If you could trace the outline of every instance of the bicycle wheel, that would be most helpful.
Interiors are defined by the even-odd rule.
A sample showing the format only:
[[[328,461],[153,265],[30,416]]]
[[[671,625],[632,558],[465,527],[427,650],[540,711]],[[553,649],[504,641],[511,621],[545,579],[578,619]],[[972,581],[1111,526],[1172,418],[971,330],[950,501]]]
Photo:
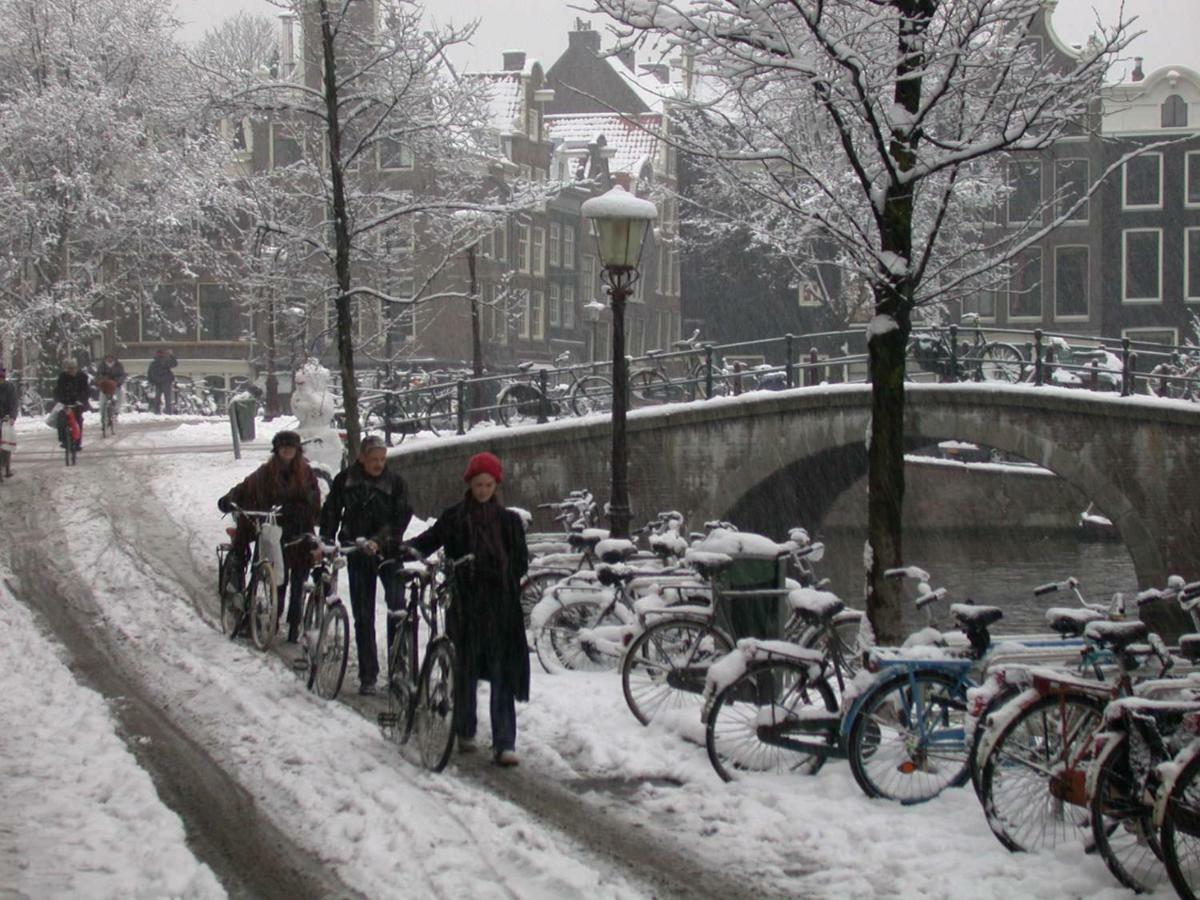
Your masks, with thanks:
[[[608,413],[612,408],[613,389],[610,379],[597,375],[588,375],[581,378],[573,387],[569,395],[569,404],[575,416],[583,416],[595,413]]]
[[[584,629],[618,628],[624,625],[623,620],[607,601],[580,600],[568,603],[551,613],[536,636],[534,644],[539,661],[547,673],[556,674],[565,671],[602,671],[616,669],[620,658],[581,641],[580,632]]]
[[[630,374],[628,381],[630,396],[636,401],[646,404],[659,404],[671,402],[677,399],[681,399],[677,387],[671,384],[665,375],[655,369],[641,369]]]
[[[772,660],[753,666],[717,694],[707,715],[705,741],[710,763],[721,778],[728,783],[744,773],[793,774],[815,774],[823,765],[825,757],[807,752],[796,744],[801,741],[822,742],[831,746],[837,743],[837,728],[820,735],[797,728],[803,721],[812,721],[812,714],[824,709],[836,723],[838,706],[833,689],[824,679],[809,679],[807,667],[787,660]]]
[[[1200,753],[1193,753],[1185,763],[1166,799],[1160,835],[1160,843],[1167,872],[1178,896],[1184,900],[1196,900],[1200,879]]]
[[[697,717],[704,700],[703,694],[708,667],[733,650],[731,639],[709,623],[678,619],[665,619],[652,624],[631,643],[622,660],[622,688],[628,706],[639,722],[647,726],[657,717],[664,714],[686,713]]]
[[[226,553],[221,562],[218,575],[218,591],[219,595],[222,633],[236,638],[236,632],[243,619],[245,608],[245,597],[238,583],[239,579],[235,566],[235,558],[232,553]]]
[[[314,689],[318,696],[328,700],[336,699],[343,683],[348,661],[349,633],[349,618],[345,608],[340,602],[326,608],[314,652],[314,663],[310,671],[309,689]]]
[[[1154,826],[1153,801],[1147,802],[1143,789],[1145,782],[1137,770],[1161,760],[1142,760],[1140,765],[1131,758],[1131,743],[1129,735],[1123,735],[1104,749],[1103,756],[1092,764],[1097,767],[1089,808],[1093,840],[1110,871],[1121,884],[1139,893],[1157,886],[1166,880],[1166,873],[1162,863],[1157,831]]]
[[[1054,695],[1040,698],[1004,725],[993,741],[982,765],[980,780],[981,797],[990,828],[1004,846],[1014,852],[1052,849],[1064,841],[1086,842],[1089,829],[1089,816],[1086,804],[1082,755],[1101,720],[1103,703],[1094,696],[1082,693]]]
[[[799,642],[802,647],[816,650],[829,657],[835,645],[840,655],[845,681],[852,680],[859,670],[861,663],[861,654],[858,653],[859,635],[863,614],[855,610],[846,610],[838,615],[831,628],[814,627],[804,632]]]
[[[969,740],[970,745],[968,761],[971,782],[977,797],[983,802],[982,783],[982,768],[984,760],[980,757],[980,751],[987,728],[989,717],[998,711],[1011,700],[1015,699],[1020,693],[1020,689],[1013,685],[1007,685],[990,699],[978,719]]]
[[[454,681],[455,657],[453,644],[447,639],[439,638],[428,648],[422,668],[419,693],[415,711],[413,728],[419,757],[422,765],[433,772],[440,772],[446,767],[453,745]]]
[[[978,371],[982,381],[1016,383],[1020,381],[1024,367],[1024,359],[1022,354],[1014,345],[998,342],[993,342],[985,345],[980,351],[977,358]]]
[[[278,614],[277,586],[273,567],[269,563],[261,562],[255,567],[248,593],[249,613],[252,642],[257,649],[264,651],[270,648],[277,634]]]
[[[408,740],[412,728],[414,707],[418,685],[410,654],[413,637],[412,630],[415,624],[406,618],[396,629],[392,646],[389,651],[389,665],[385,735],[396,743],[403,744]]]
[[[867,796],[899,801],[906,804],[924,802],[938,795],[944,788],[963,785],[968,777],[964,723],[966,711],[965,696],[954,678],[942,672],[917,670],[902,677],[881,682],[869,689],[857,710],[849,735],[847,748],[852,774]]]
[[[432,399],[426,409],[426,422],[428,429],[435,434],[456,432],[458,427],[457,405],[455,399],[447,394]]]
[[[530,616],[532,611],[543,598],[547,589],[571,573],[563,571],[542,571],[528,574],[521,585],[520,601],[522,608],[525,626],[528,630],[530,624]]]
[[[541,394],[538,390],[529,385],[515,383],[509,385],[501,391],[497,401],[497,413],[503,425],[510,426],[537,420]]]

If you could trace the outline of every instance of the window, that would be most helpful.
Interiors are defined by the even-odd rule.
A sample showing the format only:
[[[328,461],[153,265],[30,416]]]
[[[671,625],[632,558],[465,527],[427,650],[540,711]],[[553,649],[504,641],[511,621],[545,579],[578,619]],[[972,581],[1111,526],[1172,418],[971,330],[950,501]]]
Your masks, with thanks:
[[[551,283],[548,288],[549,294],[548,323],[550,327],[559,327],[561,323],[561,291],[560,286],[556,283]]]
[[[1123,300],[1129,302],[1157,302],[1161,300],[1161,229],[1134,229],[1123,231],[1122,263]]]
[[[1200,228],[1190,228],[1185,230],[1185,299],[1190,302],[1200,302]]]
[[[544,307],[545,303],[544,293],[539,290],[535,290],[530,293],[529,315],[530,319],[530,332],[529,337],[536,341],[544,340],[545,335],[545,326]]]
[[[530,268],[529,246],[530,238],[530,225],[518,225],[517,267],[520,272],[530,273]]]
[[[1089,311],[1088,278],[1089,250],[1087,246],[1061,246],[1055,248],[1054,288],[1055,292],[1055,318],[1087,317]]]
[[[535,141],[539,140],[539,119],[537,111],[531,108],[526,111],[526,126],[527,135],[531,140]]]
[[[1128,161],[1123,167],[1124,173],[1124,208],[1160,208],[1162,204],[1162,183],[1161,179],[1162,155],[1157,153],[1147,153]]]
[[[199,284],[199,307],[200,341],[234,341],[238,339],[236,315],[232,298],[225,284]]]
[[[562,327],[566,329],[574,329],[576,320],[575,313],[575,286],[572,284],[566,284],[562,286]],[[1200,272],[1200,267],[1196,267],[1199,274]]]
[[[1200,152],[1188,152],[1185,158],[1185,203],[1189,206],[1200,206]]]
[[[300,143],[292,133],[291,127],[283,123],[272,123],[271,158],[271,168],[280,169],[298,162],[302,157]]]
[[[388,304],[387,323],[387,337],[395,344],[416,340],[416,321],[415,304]],[[399,298],[412,298],[414,294],[414,280],[410,278],[402,278],[397,281],[392,289],[392,296]]]
[[[668,257],[666,247],[662,242],[657,242],[656,251],[655,281],[657,294],[664,295],[669,291],[669,280]]]
[[[1010,191],[1007,202],[1007,222],[1011,225],[1023,225],[1033,218],[1041,204],[1041,165],[1037,160],[1008,163],[1008,185]]]
[[[541,227],[534,227],[532,230],[532,243],[531,254],[532,274],[541,276],[545,274],[545,229]]]
[[[549,265],[555,267],[561,267],[561,237],[562,229],[560,224],[552,222],[549,226]]]
[[[631,355],[637,357],[644,355],[644,324],[642,319],[634,317],[630,323],[630,331],[629,342]]]
[[[1181,96],[1173,94],[1167,97],[1161,107],[1161,127],[1165,128],[1186,127],[1188,123],[1188,106]]]
[[[192,284],[165,284],[156,286],[152,299],[142,307],[142,341],[156,341],[194,340],[196,335],[196,286]]]
[[[1039,248],[1022,254],[1014,263],[1010,284],[1008,306],[1010,319],[1040,319],[1042,315],[1042,287],[1041,270],[1042,256]]]
[[[581,264],[583,276],[582,280],[584,295],[582,299],[585,303],[601,295],[601,289],[596,262],[596,257],[589,254],[584,254],[581,259]]]
[[[519,337],[523,339],[528,339],[530,335],[530,318],[529,313],[530,297],[530,293],[528,289],[522,289],[517,291],[516,296],[516,330]]]
[[[996,313],[996,294],[992,291],[980,291],[964,299],[963,313],[974,313],[982,319],[994,320]]]
[[[1055,218],[1063,217],[1087,192],[1090,180],[1090,168],[1088,159],[1063,159],[1055,161],[1055,195],[1056,199]],[[1089,202],[1085,201],[1070,215],[1069,222],[1087,222],[1089,214]]]
[[[507,223],[503,223],[494,231],[494,239],[495,259],[502,262],[508,260],[508,236]]]
[[[1139,342],[1163,345],[1176,345],[1178,340],[1177,329],[1169,328],[1128,328],[1122,330],[1122,337],[1128,338],[1135,343]]]
[[[568,225],[563,227],[562,268],[574,270],[575,266],[575,254],[576,232],[573,226]],[[1197,169],[1200,170],[1200,160],[1197,164]],[[1200,202],[1199,198],[1196,202]]]
[[[680,260],[678,251],[671,251],[670,257],[671,259],[671,289],[670,293],[674,296],[680,296],[681,292],[681,281]]]
[[[385,136],[377,143],[378,153],[378,168],[382,171],[391,171],[411,169],[414,164],[414,155],[411,148],[393,137]]]

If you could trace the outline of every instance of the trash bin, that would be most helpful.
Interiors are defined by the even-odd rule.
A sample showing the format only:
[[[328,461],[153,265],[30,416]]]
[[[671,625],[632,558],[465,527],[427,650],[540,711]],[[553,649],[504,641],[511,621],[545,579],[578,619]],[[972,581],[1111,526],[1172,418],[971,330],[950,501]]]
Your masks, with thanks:
[[[230,416],[240,441],[253,441],[255,437],[255,420],[258,403],[251,395],[239,395],[230,400],[229,406]]]

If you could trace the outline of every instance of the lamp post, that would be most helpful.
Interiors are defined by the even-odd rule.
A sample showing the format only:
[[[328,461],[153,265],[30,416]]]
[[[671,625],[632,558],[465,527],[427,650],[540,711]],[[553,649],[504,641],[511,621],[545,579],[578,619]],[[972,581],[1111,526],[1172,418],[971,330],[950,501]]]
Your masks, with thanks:
[[[597,359],[597,348],[598,326],[601,314],[605,307],[603,303],[597,300],[593,299],[582,306],[586,320],[590,323],[590,349],[589,362],[594,364]]]
[[[639,276],[637,269],[645,236],[650,224],[658,216],[654,203],[632,196],[619,185],[602,195],[584,202],[580,212],[595,225],[599,255],[612,308],[612,347],[613,371],[611,490],[609,508],[610,535],[627,539],[632,516],[628,497],[626,432],[627,378],[624,325],[626,300]]]

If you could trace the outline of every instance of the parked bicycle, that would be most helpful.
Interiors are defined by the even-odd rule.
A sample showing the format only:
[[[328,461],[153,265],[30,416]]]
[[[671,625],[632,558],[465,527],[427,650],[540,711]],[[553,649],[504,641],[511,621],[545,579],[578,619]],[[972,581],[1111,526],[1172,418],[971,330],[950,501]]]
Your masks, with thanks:
[[[1025,369],[1025,360],[1020,350],[1012,344],[988,339],[980,324],[978,314],[968,313],[962,316],[961,325],[953,338],[950,327],[940,326],[914,329],[910,342],[910,355],[922,368],[935,374],[943,381],[995,381],[1013,383],[1020,381]],[[962,337],[965,330],[970,339],[955,346],[952,342]]]
[[[471,554],[456,560],[443,559],[439,565],[431,560],[400,562],[387,560],[380,566],[396,566],[392,574],[402,582],[407,598],[404,608],[387,613],[392,632],[388,658],[387,711],[378,714],[378,723],[385,736],[401,745],[414,741],[420,764],[434,772],[440,772],[447,764],[454,742],[453,722],[456,669],[454,645],[445,633],[445,613],[451,601],[455,577],[459,567],[474,560]],[[420,633],[426,631],[424,653],[420,646]]]
[[[498,417],[505,427],[538,420],[541,416],[553,417],[568,413],[578,416],[606,412],[611,409],[613,391],[611,379],[590,372],[590,367],[574,367],[554,370],[556,375],[555,381],[549,384],[544,395],[537,374],[539,370],[535,363],[525,362],[517,366],[524,377],[508,381],[500,391],[496,404]],[[570,354],[563,354],[554,361],[560,365],[566,365]],[[580,374],[581,368],[589,374]],[[556,376],[565,375],[565,380]]]
[[[277,525],[282,506],[266,511],[245,510],[234,505],[233,512],[249,521],[254,533],[249,582],[246,586],[243,563],[233,551],[233,545],[230,541],[218,545],[218,590],[221,606],[222,631],[233,639],[243,633],[248,626],[252,643],[260,650],[268,650],[277,635],[278,619],[278,591],[279,579],[284,570],[281,526]],[[232,541],[237,529],[230,527],[225,530]]]

